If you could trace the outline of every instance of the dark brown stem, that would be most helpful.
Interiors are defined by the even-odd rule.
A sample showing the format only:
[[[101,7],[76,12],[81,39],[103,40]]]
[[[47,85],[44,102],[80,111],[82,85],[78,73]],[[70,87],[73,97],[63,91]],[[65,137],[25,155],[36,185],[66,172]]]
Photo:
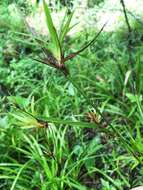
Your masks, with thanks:
[[[129,33],[133,32],[132,31],[131,27],[129,23],[129,20],[127,14],[125,5],[124,0],[121,0],[121,3],[122,5],[125,18],[128,29]]]
[[[131,87],[132,89],[132,91],[135,95],[136,91],[136,87],[135,83],[136,79],[136,75],[134,71],[134,61],[132,55],[133,46],[132,41],[132,31],[129,21],[127,14],[126,8],[124,0],[120,0],[123,10],[126,23],[128,30],[128,44],[127,46],[129,58],[129,63],[132,70],[132,78],[133,86]]]

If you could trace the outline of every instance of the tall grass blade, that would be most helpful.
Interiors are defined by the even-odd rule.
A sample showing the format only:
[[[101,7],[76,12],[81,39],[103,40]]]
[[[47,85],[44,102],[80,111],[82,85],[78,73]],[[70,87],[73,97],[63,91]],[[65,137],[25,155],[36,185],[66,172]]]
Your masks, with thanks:
[[[45,1],[46,0],[43,0],[44,11],[45,13],[47,26],[51,37],[53,43],[56,50],[55,55],[58,60],[60,60],[61,54],[61,47],[58,36],[57,32],[53,23],[49,8]]]
[[[20,168],[20,169],[17,175],[14,180],[10,189],[10,190],[14,190],[16,186],[16,184],[20,176],[20,175],[22,172],[27,166],[31,161],[31,160],[27,162]]]
[[[61,29],[61,31],[59,37],[59,38],[61,45],[66,35],[69,31],[70,28],[70,24],[74,13],[74,10],[69,16],[66,23],[65,24]]]

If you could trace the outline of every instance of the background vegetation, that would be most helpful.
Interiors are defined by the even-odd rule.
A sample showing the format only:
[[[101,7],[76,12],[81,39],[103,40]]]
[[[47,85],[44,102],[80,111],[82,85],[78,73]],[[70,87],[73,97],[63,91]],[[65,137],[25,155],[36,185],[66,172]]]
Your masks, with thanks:
[[[49,36],[42,15],[44,13],[42,1],[37,1],[33,3],[21,0],[13,1],[4,0],[0,2],[0,189],[5,190],[68,190],[74,189],[83,190],[93,189],[108,190],[130,189],[136,186],[143,185],[143,96],[143,59],[142,55],[143,47],[143,16],[140,8],[134,2],[132,10],[128,1],[119,1],[114,11],[111,6],[112,2],[108,0],[96,1],[95,0],[83,1],[84,10],[82,14],[78,8],[81,3],[75,0],[67,1],[48,1],[53,18],[53,22],[57,24],[57,28],[59,28],[59,24],[62,19],[56,20],[57,15],[63,15],[66,6],[68,8],[67,17],[73,9],[77,8],[73,17],[74,32],[70,32],[65,39],[63,48],[67,55],[78,50],[90,41],[99,31],[103,25],[103,21],[99,20],[101,13],[118,11],[119,15],[114,26],[109,17],[104,22],[108,21],[106,26],[94,43],[83,52],[74,58],[65,63],[66,66],[70,72],[70,77],[64,75],[59,69],[50,67],[47,65],[38,63],[36,60],[42,57],[42,49],[49,40]],[[37,35],[31,34],[24,20],[36,31]],[[39,24],[35,22],[39,10],[42,20]],[[140,6],[141,1],[135,1]],[[53,48],[50,42],[48,47]],[[87,20],[92,21],[87,24]]]

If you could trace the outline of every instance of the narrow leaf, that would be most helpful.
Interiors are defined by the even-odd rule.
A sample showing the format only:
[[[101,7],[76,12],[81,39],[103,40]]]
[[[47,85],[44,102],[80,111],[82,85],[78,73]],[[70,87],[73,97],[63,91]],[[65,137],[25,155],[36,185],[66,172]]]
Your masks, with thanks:
[[[88,45],[86,45],[82,48],[76,52],[72,53],[66,57],[64,58],[64,62],[65,62],[73,58],[78,55],[86,49],[96,41],[96,40],[103,30],[107,23],[108,22],[106,22],[97,34],[91,41],[86,44]]]
[[[45,0],[43,0],[44,11],[45,13],[47,24],[50,35],[54,45],[56,49],[56,57],[59,61],[60,60],[61,54],[61,48],[59,40],[56,29],[55,29],[52,19],[50,12],[50,11],[47,4],[46,4]]]
[[[108,129],[97,126],[97,124],[95,123],[84,122],[80,121],[76,121],[66,120],[54,118],[48,117],[37,117],[39,120],[50,123],[58,124],[67,125],[78,126],[82,128],[91,128],[96,129],[94,128],[98,129],[99,132],[103,132],[111,134],[110,133]]]
[[[61,45],[66,35],[69,31],[70,24],[74,13],[73,11],[69,16],[66,23],[65,24],[61,30],[61,32],[59,38]]]

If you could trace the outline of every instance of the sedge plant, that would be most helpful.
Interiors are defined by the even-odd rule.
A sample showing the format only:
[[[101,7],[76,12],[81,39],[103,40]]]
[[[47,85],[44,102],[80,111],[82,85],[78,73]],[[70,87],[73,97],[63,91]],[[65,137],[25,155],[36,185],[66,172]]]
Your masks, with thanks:
[[[62,72],[67,80],[73,84],[73,85],[77,90],[84,98],[87,104],[95,109],[97,114],[101,117],[100,122],[94,122],[92,126],[86,123],[85,124],[82,122],[78,122],[64,121],[60,119],[40,117],[36,118],[37,126],[42,126],[43,128],[43,124],[44,122],[44,126],[49,122],[67,124],[73,124],[82,126],[90,128],[99,126],[101,132],[105,129],[106,132],[109,132],[108,128],[112,130],[116,137],[120,139],[122,144],[130,154],[134,155],[134,151],[127,139],[125,139],[123,135],[118,131],[114,125],[112,125],[100,110],[95,103],[93,103],[91,99],[87,96],[83,89],[78,86],[73,77],[72,77],[68,67],[67,68],[66,62],[76,57],[90,46],[94,44],[97,39],[104,29],[104,26],[105,28],[107,22],[103,25],[99,32],[95,35],[91,41],[87,42],[88,43],[81,48],[81,49],[71,53],[68,56],[64,50],[64,45],[66,36],[68,33],[73,27],[71,24],[72,18],[74,14],[74,11],[67,15],[67,11],[64,17],[61,25],[59,31],[55,28],[50,11],[50,10],[45,0],[43,0],[43,4],[45,15],[47,27],[49,31],[50,37],[50,45],[48,42],[44,41],[38,37],[37,36],[35,31],[29,27],[27,23],[26,24],[28,28],[33,35],[33,40],[41,47],[43,56],[39,56],[39,58],[33,58],[33,60],[46,65],[54,68],[58,71]],[[137,155],[136,159],[141,163],[142,163],[142,161]]]
[[[132,148],[128,142],[124,137],[106,118],[101,112],[99,108],[87,97],[85,93],[77,84],[74,80],[72,76],[71,78],[70,72],[65,63],[65,62],[70,60],[74,58],[85,50],[90,46],[94,44],[100,34],[101,34],[105,27],[107,22],[106,22],[100,30],[95,36],[95,37],[79,50],[70,54],[66,56],[65,57],[64,46],[64,40],[67,34],[72,28],[70,25],[74,12],[70,12],[72,13],[67,17],[67,21],[65,23],[65,16],[64,18],[60,28],[59,33],[56,29],[53,22],[48,5],[46,4],[45,0],[43,0],[43,4],[46,20],[47,25],[52,43],[52,48],[48,48],[47,44],[43,44],[42,48],[44,56],[42,59],[34,59],[37,61],[55,68],[63,73],[65,76],[73,85],[84,98],[88,104],[89,105],[93,107],[100,116],[101,118],[100,122],[96,122],[96,125],[103,128],[103,126],[106,127],[110,127],[116,135],[120,139],[122,144],[130,154],[134,155],[134,152]],[[141,161],[139,157],[136,157],[140,163],[142,163],[142,159]]]

